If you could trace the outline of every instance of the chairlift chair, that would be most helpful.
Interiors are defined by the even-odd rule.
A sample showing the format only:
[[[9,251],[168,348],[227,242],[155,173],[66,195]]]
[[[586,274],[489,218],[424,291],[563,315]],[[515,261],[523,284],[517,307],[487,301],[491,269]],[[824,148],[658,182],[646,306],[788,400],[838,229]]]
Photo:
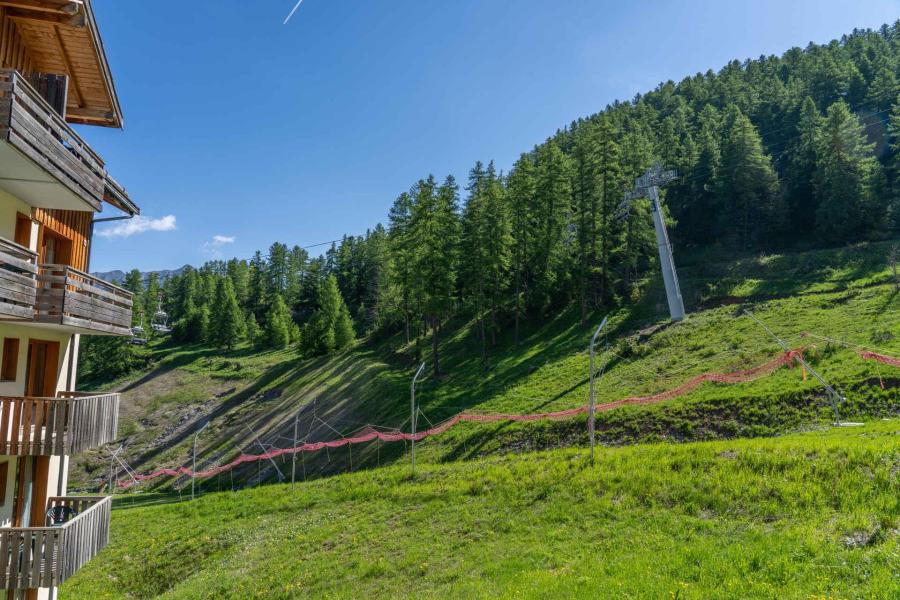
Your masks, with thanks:
[[[135,326],[131,328],[132,337],[130,338],[129,342],[134,345],[146,345],[148,341],[145,329],[143,325],[143,315],[141,315],[141,320],[140,324]]]
[[[172,331],[168,324],[169,315],[162,309],[162,293],[160,293],[158,297],[158,305],[157,310],[153,317],[151,325],[153,331],[164,334],[168,334]]]

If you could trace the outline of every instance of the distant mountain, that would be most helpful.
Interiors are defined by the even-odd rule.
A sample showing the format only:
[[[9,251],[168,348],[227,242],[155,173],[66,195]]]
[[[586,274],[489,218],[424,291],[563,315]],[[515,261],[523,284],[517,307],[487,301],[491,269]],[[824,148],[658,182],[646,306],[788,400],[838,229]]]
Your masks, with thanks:
[[[182,274],[191,265],[185,265],[177,269],[171,270],[163,270],[146,272],[142,272],[143,280],[145,285],[149,282],[150,276],[155,273],[161,283],[174,276]],[[119,269],[107,272],[96,272],[92,273],[93,276],[117,285],[121,285],[124,281],[127,273]]]

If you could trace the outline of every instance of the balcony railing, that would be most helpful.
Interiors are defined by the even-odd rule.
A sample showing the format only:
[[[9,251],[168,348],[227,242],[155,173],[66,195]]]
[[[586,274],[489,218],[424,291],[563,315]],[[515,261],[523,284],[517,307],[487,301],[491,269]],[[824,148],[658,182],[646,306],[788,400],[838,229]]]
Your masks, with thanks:
[[[4,238],[0,238],[0,316],[20,318],[29,320],[33,318],[36,298],[37,255],[33,252]]]
[[[89,204],[95,210],[99,210],[105,194],[107,176],[102,160],[78,135],[27,80],[24,76],[13,70],[0,68],[0,140],[6,141],[20,151],[74,194]]]
[[[108,544],[111,503],[111,498],[95,497],[74,497],[66,498],[54,497],[49,500],[48,507],[63,506],[73,509],[78,515],[59,526],[0,529],[0,589],[23,589],[56,587],[64,582],[102,550]]]
[[[0,454],[24,456],[58,456],[74,454],[109,443],[116,438],[118,423],[119,394],[90,395],[65,392],[58,398],[13,397],[0,397]]]
[[[65,265],[41,265],[38,277],[38,288],[35,321],[89,330],[97,334],[130,335],[132,322],[132,294],[126,290],[73,268]]]

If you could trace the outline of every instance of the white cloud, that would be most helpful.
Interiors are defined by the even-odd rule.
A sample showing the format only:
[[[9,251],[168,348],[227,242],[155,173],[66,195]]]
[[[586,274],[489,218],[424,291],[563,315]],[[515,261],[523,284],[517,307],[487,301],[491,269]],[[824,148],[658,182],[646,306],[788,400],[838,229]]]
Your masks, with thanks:
[[[108,238],[119,237],[128,237],[135,234],[143,233],[149,231],[171,231],[176,229],[176,217],[173,215],[168,215],[157,219],[149,217],[137,216],[132,219],[124,221],[107,228],[103,229],[98,232],[99,236]]]
[[[212,239],[212,244],[220,246],[223,245],[230,244],[234,243],[236,239],[235,236],[214,235]]]
[[[237,237],[219,234],[215,234],[212,238],[204,243],[201,249],[204,253],[208,254],[215,258],[221,258],[222,254],[221,250],[224,246],[232,244],[236,241]]]

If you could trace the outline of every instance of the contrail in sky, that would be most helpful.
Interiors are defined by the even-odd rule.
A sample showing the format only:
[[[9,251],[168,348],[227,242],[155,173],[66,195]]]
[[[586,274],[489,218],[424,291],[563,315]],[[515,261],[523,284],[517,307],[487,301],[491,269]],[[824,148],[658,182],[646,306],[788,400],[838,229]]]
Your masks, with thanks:
[[[288,15],[282,24],[286,25],[299,8],[303,2],[303,0],[299,0],[297,3]]]

